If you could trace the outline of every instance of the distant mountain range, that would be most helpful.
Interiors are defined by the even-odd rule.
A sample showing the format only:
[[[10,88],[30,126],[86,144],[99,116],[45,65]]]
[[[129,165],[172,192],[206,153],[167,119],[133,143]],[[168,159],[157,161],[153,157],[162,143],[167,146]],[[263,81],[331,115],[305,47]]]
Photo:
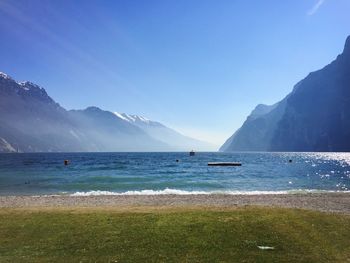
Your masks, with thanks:
[[[293,91],[282,100],[274,105],[270,106],[259,104],[252,112],[244,123],[222,146],[219,151],[234,151],[350,151],[350,35],[346,41],[343,53],[339,55],[334,61],[320,70],[311,73],[304,79],[295,85]]]
[[[188,151],[192,149],[199,150],[210,150],[214,147],[208,143],[187,137],[173,130],[158,122],[152,121],[140,116],[115,113],[102,110],[96,107],[89,107],[84,110],[73,110],[67,111],[52,99],[43,88],[30,82],[18,82],[4,73],[0,73],[0,152],[60,152],[113,151]]]

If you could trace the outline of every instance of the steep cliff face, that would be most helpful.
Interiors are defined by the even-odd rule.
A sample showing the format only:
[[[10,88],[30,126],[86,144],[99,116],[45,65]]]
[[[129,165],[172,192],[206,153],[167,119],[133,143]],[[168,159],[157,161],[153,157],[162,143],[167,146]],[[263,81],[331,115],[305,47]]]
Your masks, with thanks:
[[[350,151],[350,37],[348,37],[344,51],[337,59],[323,69],[309,74],[292,93],[288,100],[284,115],[276,129],[271,145],[271,150],[284,151]]]
[[[240,129],[235,132],[225,143],[220,149],[220,151],[268,151],[270,148],[270,142],[273,135],[273,132],[278,122],[281,118],[285,110],[286,100],[282,100],[282,101],[276,104],[269,106],[260,104],[256,107],[248,117]]]
[[[76,140],[70,133],[78,130],[76,125],[70,121],[67,111],[49,97],[44,89],[30,82],[25,82],[19,83],[14,80],[2,72],[0,75],[0,139],[2,142],[2,151],[21,151],[25,152],[48,151],[80,151],[85,149],[85,145]]]
[[[309,74],[305,79],[296,84],[292,92],[284,99],[265,112],[262,110],[257,110],[262,114],[256,114],[256,110],[249,116],[241,128],[222,146],[220,150],[225,151],[350,151],[350,36],[346,41],[343,53],[338,56],[333,62],[322,69]]]

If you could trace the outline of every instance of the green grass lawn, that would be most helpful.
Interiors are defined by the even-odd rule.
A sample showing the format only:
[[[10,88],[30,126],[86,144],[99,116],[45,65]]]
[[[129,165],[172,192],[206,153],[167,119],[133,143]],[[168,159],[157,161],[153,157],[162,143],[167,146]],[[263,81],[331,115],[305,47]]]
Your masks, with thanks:
[[[0,262],[309,262],[350,262],[350,216],[329,214],[304,210],[248,207],[234,210],[204,209],[168,209],[160,210],[144,208],[139,211],[102,209],[98,210],[84,209],[21,210],[7,209],[0,209]],[[268,246],[276,248],[273,250],[260,250],[257,246]]]

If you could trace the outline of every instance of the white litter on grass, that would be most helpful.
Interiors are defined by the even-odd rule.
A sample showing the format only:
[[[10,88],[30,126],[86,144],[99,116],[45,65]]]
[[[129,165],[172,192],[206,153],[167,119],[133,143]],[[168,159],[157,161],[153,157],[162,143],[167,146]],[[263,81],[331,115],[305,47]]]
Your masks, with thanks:
[[[264,250],[274,250],[275,248],[274,247],[264,246],[258,246],[259,249]]]

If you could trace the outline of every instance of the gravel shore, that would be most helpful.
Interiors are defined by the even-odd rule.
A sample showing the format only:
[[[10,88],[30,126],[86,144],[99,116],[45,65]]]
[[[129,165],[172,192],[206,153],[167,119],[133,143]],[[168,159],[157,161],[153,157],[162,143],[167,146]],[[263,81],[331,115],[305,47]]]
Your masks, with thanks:
[[[334,212],[350,214],[350,193],[314,193],[310,194],[276,194],[254,195],[225,195],[221,194],[205,195],[132,195],[116,196],[110,195],[102,196],[75,196],[63,195],[41,196],[0,196],[0,208],[52,208],[59,207],[63,208],[84,207],[107,207],[111,208],[136,207],[214,207],[231,208],[250,205],[259,206],[266,206],[309,209],[327,212]]]

